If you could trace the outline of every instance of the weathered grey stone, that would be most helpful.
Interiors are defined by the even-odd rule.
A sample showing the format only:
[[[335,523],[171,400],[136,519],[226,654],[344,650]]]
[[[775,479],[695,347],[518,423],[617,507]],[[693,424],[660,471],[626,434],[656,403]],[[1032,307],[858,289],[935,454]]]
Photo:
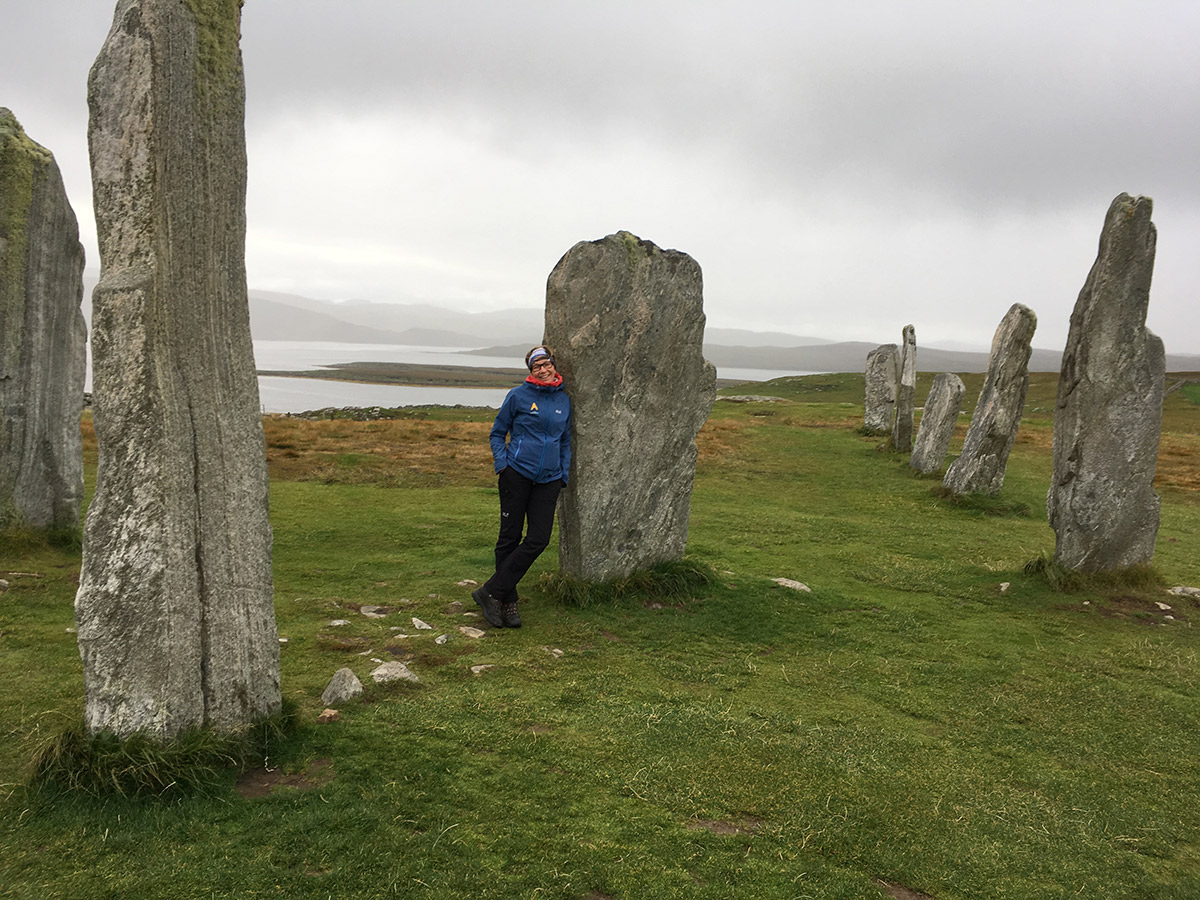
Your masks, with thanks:
[[[1053,439],[1053,476],[1047,500],[1048,519],[1056,534],[1055,560],[1065,567],[1087,571],[1114,570],[1152,561],[1159,520],[1160,499],[1152,487],[1160,438],[1165,366],[1163,342],[1145,327],[1156,241],[1151,198],[1120,195],[1111,203],[1100,238],[1098,254],[1072,312],[1058,388]]]
[[[1022,416],[1028,385],[1028,365],[1031,353],[1031,342],[1037,323],[1035,312],[1021,304],[1013,304],[998,326],[992,342],[987,373],[960,456],[950,466],[943,481],[943,486],[957,494],[976,493],[997,495],[1003,486],[1007,462]]]
[[[952,373],[942,373],[935,377],[923,411],[910,462],[910,468],[922,474],[930,474],[938,470],[944,461],[963,403],[965,387],[960,377]]]
[[[86,357],[86,328],[80,308],[84,259],[76,217],[68,201],[57,164],[49,151],[28,138],[11,111],[0,107],[0,528],[23,524],[37,528],[73,528],[78,526],[83,490],[82,450],[80,430]]]
[[[572,401],[573,455],[569,484],[559,499],[560,566],[564,572],[591,581],[607,580],[684,555],[697,450],[695,440],[714,403],[716,371],[702,356],[704,322],[701,267],[686,253],[660,248],[629,233],[620,232],[597,241],[577,243],[554,267],[547,284],[546,339],[554,349]]]
[[[383,663],[370,673],[375,682],[382,684],[397,681],[407,681],[413,683],[419,683],[419,678],[405,664],[398,661],[390,661]]]
[[[866,361],[865,380],[864,429],[869,433],[888,433],[894,420],[896,399],[900,372],[900,353],[896,344],[884,344],[869,353]]]
[[[895,414],[892,426],[892,442],[895,449],[900,452],[907,453],[911,451],[913,438],[916,378],[916,343],[914,326],[910,325],[904,326],[899,378],[896,394]]]
[[[280,710],[279,647],[273,610],[265,453],[249,325],[244,259],[245,191],[244,88],[239,46],[240,0],[118,0],[111,30],[89,76],[89,148],[102,268],[93,303],[94,415],[100,450],[97,490],[86,521],[84,561],[76,606],[89,730],[168,737],[195,726],[235,730]]]
[[[361,682],[351,669],[345,667],[337,670],[323,692],[321,699],[326,706],[335,706],[360,696],[363,692],[363,686]]]

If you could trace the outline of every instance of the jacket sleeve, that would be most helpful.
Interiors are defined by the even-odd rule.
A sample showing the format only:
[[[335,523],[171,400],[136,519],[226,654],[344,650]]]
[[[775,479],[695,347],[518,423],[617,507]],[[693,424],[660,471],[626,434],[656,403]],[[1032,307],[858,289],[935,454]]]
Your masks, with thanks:
[[[572,455],[571,439],[572,429],[572,418],[570,409],[568,406],[568,414],[563,433],[560,442],[560,456],[562,476],[562,480],[565,485],[569,481],[570,467]]]
[[[508,466],[506,438],[511,429],[514,409],[513,392],[510,391],[503,402],[492,427],[489,438],[494,460],[494,471],[498,473]]]

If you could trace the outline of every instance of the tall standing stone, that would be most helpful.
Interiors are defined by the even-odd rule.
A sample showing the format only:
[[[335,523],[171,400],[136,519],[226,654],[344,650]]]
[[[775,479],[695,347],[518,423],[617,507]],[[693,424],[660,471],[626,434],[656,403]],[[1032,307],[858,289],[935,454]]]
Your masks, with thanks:
[[[280,710],[278,642],[273,610],[265,452],[250,334],[244,260],[246,159],[244,135],[244,86],[239,46],[240,0],[118,0],[113,26],[90,74],[88,96],[93,187],[102,269],[93,304],[94,406],[100,456],[97,491],[87,518],[82,576],[76,603],[89,729],[125,735],[141,730],[163,739],[198,725],[232,731]]]
[[[86,327],[80,310],[84,257],[76,218],[67,198],[60,172],[51,152],[29,139],[10,110],[0,107],[0,528],[24,524],[38,528],[75,528],[78,524],[83,492],[82,454],[80,428],[86,358]]]
[[[1072,313],[1057,393],[1053,443],[1053,477],[1047,500],[1048,518],[1056,534],[1055,561],[1069,568],[1090,571],[1119,569],[1152,561],[1161,501],[1152,488],[1160,437],[1165,367],[1163,342],[1145,327],[1156,244],[1151,198],[1119,194],[1110,205],[1099,241],[1099,251]]]
[[[914,422],[916,378],[916,343],[914,326],[910,325],[904,326],[900,366],[900,373],[896,396],[895,415],[892,427],[892,445],[897,451],[907,453],[911,451],[913,438]]]
[[[955,429],[965,393],[965,387],[960,377],[952,373],[942,373],[935,377],[923,412],[909,466],[920,474],[930,474],[940,468],[944,460]]]
[[[563,256],[547,279],[546,339],[554,349],[572,401],[573,435],[571,476],[560,502],[560,566],[567,574],[599,582],[682,557],[685,548],[697,451],[695,439],[714,403],[716,371],[702,356],[704,325],[701,267],[686,253],[661,249],[624,231],[596,241],[578,243]]]
[[[1031,353],[1031,343],[1037,322],[1035,312],[1021,304],[1013,304],[1000,323],[993,339],[985,381],[960,455],[947,470],[942,486],[957,494],[978,493],[997,495],[1003,486],[1007,462],[1020,423],[1028,387],[1028,365]]]
[[[900,354],[896,344],[885,344],[871,351],[867,357],[865,375],[864,430],[870,433],[885,433],[889,431],[893,423],[900,370]]]

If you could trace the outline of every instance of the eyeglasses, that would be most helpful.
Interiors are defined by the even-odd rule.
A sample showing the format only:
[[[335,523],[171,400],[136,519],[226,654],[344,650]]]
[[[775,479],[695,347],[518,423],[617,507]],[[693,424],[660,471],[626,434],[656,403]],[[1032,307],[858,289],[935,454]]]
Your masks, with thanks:
[[[553,367],[554,363],[553,359],[548,359],[533,363],[532,368],[534,370],[541,368],[548,367]]]

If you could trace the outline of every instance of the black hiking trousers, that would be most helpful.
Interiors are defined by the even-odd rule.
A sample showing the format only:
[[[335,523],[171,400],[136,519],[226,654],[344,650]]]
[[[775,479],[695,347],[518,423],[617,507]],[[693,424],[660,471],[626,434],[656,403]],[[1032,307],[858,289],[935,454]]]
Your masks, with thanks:
[[[518,600],[517,585],[550,542],[557,499],[563,485],[561,481],[538,484],[509,467],[498,475],[501,515],[500,530],[495,549],[495,574],[484,584],[491,596],[501,603]]]

